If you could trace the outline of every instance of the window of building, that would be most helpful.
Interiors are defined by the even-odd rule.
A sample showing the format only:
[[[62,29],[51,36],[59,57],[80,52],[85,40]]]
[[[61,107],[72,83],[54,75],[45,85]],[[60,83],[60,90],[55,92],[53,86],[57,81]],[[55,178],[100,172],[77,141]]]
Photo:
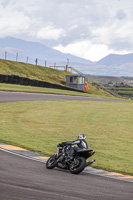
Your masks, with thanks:
[[[70,77],[70,82],[73,83],[73,77]]]

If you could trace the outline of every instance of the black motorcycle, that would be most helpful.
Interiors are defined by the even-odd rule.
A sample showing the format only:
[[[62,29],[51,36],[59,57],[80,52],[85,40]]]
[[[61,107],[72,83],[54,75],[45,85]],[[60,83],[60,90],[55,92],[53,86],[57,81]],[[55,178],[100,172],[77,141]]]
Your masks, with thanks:
[[[67,145],[67,141],[66,143],[62,143],[62,146],[59,147],[59,151],[58,155],[56,154],[55,154],[48,159],[46,163],[46,168],[49,169],[53,169],[54,167],[63,168],[61,169],[66,169],[70,170],[70,172],[74,174],[78,174],[84,170],[85,168],[86,167],[90,165],[95,162],[95,160],[91,160],[88,162],[86,162],[86,158],[87,159],[92,156],[95,152],[93,150],[89,149],[76,149],[76,147],[73,147],[71,144]]]

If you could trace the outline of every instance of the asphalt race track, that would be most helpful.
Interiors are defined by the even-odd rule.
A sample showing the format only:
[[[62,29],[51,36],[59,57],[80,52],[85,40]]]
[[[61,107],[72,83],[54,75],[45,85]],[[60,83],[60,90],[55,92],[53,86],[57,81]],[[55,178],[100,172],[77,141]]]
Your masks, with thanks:
[[[0,150],[0,200],[42,200],[46,199],[51,200],[133,200],[133,182],[124,181],[97,175],[87,173],[83,172],[78,175],[74,175],[67,171],[60,170],[55,168],[51,170],[46,169],[44,163],[39,162],[25,158]],[[74,100],[109,101],[118,101],[114,100],[96,98],[82,97],[63,95],[44,94],[40,94],[17,92],[4,92],[0,91],[0,102],[32,101],[37,100]]]
[[[36,161],[30,160],[26,158],[20,157],[0,150],[0,200],[28,200],[32,199],[37,200],[42,200],[46,199],[53,200],[110,200],[133,200],[133,183],[99,176],[90,174],[84,172],[79,175],[74,175],[67,171],[60,170],[55,168],[51,170],[46,169],[44,164]]]
[[[8,102],[26,101],[36,101],[38,100],[43,101],[47,101],[52,100],[50,101],[57,100],[74,100],[91,101],[114,101],[125,102],[129,102],[126,100],[121,100],[109,99],[97,98],[91,97],[77,96],[61,95],[53,94],[49,94],[33,93],[16,92],[12,92],[0,91],[0,101],[1,103]]]

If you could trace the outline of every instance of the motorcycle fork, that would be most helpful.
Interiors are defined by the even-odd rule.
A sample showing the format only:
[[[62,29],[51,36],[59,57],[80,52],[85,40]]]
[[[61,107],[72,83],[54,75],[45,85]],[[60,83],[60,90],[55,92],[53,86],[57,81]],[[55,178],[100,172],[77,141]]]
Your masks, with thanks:
[[[79,159],[78,161],[75,157],[74,160],[74,166],[77,166],[79,163]]]

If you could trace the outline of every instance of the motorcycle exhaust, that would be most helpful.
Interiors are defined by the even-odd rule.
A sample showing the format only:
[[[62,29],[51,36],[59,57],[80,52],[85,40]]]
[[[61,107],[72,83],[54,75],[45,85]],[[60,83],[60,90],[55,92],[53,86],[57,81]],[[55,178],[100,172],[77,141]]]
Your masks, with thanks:
[[[85,164],[87,165],[85,166],[88,166],[94,163],[95,161],[96,160],[91,160]]]

